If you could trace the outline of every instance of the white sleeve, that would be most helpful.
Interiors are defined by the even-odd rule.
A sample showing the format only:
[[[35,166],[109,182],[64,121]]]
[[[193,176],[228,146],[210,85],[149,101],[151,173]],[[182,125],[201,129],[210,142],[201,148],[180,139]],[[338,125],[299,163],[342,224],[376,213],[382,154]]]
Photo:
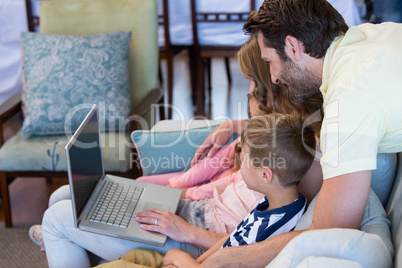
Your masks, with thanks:
[[[384,107],[374,100],[365,97],[352,91],[344,91],[324,106],[324,118],[321,130],[321,140],[320,144],[322,153],[321,162],[324,178],[326,179],[345,174],[359,171],[376,169],[376,157],[379,143],[384,134],[387,117]]]

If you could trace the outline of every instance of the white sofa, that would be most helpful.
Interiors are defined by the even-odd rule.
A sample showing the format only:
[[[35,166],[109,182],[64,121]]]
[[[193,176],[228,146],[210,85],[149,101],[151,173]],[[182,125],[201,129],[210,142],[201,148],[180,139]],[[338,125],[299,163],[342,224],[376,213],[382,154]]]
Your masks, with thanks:
[[[401,226],[402,216],[402,153],[397,154],[379,154],[377,160],[377,170],[373,171],[370,196],[364,219],[361,226],[361,230],[343,229],[331,229],[306,232],[292,240],[267,267],[295,267],[299,268],[312,267],[371,267],[375,268],[402,267],[402,254],[401,250],[402,232]],[[151,131],[137,131],[132,133],[132,138],[136,146],[141,159],[149,157],[154,158],[152,163],[159,163],[160,158],[168,157],[175,159],[182,158],[180,162],[188,164],[196,149],[219,122],[213,121],[192,121],[188,122],[169,120],[158,122]],[[297,227],[299,229],[306,229],[311,223],[312,216],[314,209],[315,201],[314,199]],[[183,166],[171,166],[166,170],[148,166],[146,170],[145,175],[167,171],[171,172],[184,168]],[[169,141],[168,147],[160,146]],[[147,144],[144,140],[153,142]]]

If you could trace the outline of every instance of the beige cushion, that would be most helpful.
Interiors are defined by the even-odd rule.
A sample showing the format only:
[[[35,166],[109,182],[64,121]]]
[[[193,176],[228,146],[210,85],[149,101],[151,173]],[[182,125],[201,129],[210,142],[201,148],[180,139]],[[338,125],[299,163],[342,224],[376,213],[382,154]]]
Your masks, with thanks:
[[[131,93],[131,100],[134,107],[145,97],[149,90],[157,87],[158,81],[158,66],[157,21],[157,5],[155,0],[51,0],[40,2],[40,33],[76,35],[91,35],[109,32],[124,31],[131,31],[132,33],[130,48],[129,74]]]

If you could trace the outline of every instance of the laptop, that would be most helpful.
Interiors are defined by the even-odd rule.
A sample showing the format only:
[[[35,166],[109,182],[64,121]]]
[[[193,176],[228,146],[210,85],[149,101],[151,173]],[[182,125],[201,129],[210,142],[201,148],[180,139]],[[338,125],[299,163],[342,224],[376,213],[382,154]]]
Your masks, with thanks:
[[[157,208],[175,213],[181,196],[181,190],[142,182],[126,178],[105,174],[100,143],[100,131],[97,105],[94,105],[66,146],[68,176],[70,185],[75,227],[86,231],[163,247],[166,241],[166,236],[158,233],[142,230],[133,217],[133,214],[147,210]]]

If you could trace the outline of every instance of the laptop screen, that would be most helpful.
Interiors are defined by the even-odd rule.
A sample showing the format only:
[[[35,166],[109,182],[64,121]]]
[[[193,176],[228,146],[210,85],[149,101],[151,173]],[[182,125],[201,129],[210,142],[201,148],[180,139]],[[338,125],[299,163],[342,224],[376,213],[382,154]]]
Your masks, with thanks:
[[[73,200],[75,204],[75,209],[78,217],[81,213],[85,205],[96,185],[103,175],[102,159],[99,136],[98,115],[97,109],[94,107],[88,115],[86,119],[75,133],[75,137],[68,150],[70,165],[70,174],[72,181]]]

